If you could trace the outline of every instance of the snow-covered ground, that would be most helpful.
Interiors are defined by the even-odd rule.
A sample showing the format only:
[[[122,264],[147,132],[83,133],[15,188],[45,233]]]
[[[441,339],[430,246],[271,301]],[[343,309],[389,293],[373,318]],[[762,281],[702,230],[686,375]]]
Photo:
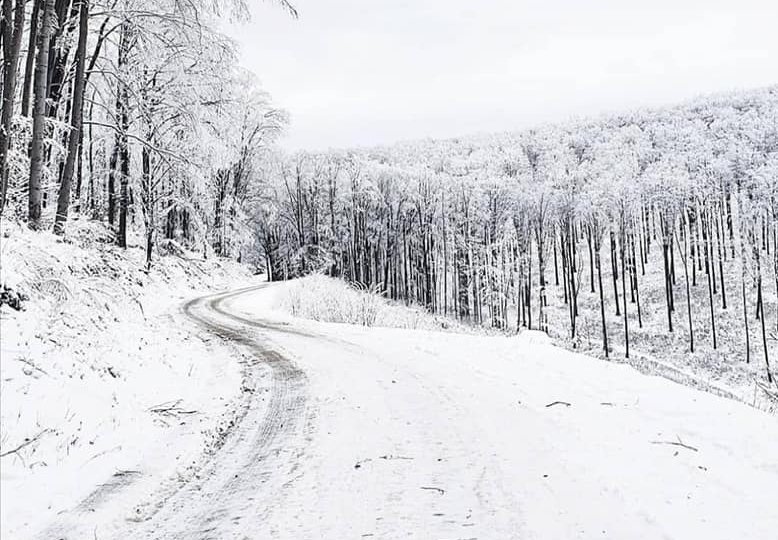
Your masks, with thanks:
[[[13,275],[42,280],[31,268],[54,268],[76,302],[50,302],[37,295],[23,314],[3,312],[3,453],[42,431],[41,439],[2,460],[3,538],[261,539],[266,538],[584,538],[773,539],[778,526],[778,424],[775,416],[733,401],[552,346],[544,335],[529,331],[513,337],[359,326],[298,319],[281,310],[294,284],[259,285],[186,302],[206,282],[182,276],[183,268],[166,259],[152,277],[132,270],[132,257],[108,248],[87,253],[42,234],[44,246],[11,246],[29,262],[45,255],[58,261],[8,269]],[[99,253],[101,270],[116,268],[114,299],[124,299],[102,312],[82,278]],[[213,265],[223,283],[247,278],[238,270]]]
[[[185,261],[173,256],[160,259],[150,274],[143,273],[143,255],[140,249],[121,250],[98,241],[99,230],[84,230],[81,237],[75,232],[68,243],[48,233],[34,233],[4,221],[2,244],[2,283],[30,297],[21,313],[3,305],[0,321],[0,367],[1,451],[0,472],[2,538],[28,538],[60,514],[72,512],[84,499],[110,496],[132,504],[137,516],[144,516],[143,502],[171,478],[192,475],[206,455],[217,447],[231,417],[239,412],[242,373],[233,346],[201,330],[179,311],[184,300],[207,292],[212,287],[229,287],[250,277],[246,269],[233,263]]]
[[[282,492],[260,528],[282,538],[326,537],[433,538],[642,538],[771,539],[778,527],[778,424],[775,417],[730,400],[696,391],[661,378],[642,375],[627,366],[609,364],[554,347],[541,335],[529,332],[517,337],[487,337],[286,320],[293,327],[319,336],[314,338],[287,332],[272,332],[272,340],[296,361],[309,378],[309,406],[316,420],[314,428],[298,442],[299,454]],[[271,310],[273,290],[265,289],[235,298],[227,307],[254,319],[284,319]]]

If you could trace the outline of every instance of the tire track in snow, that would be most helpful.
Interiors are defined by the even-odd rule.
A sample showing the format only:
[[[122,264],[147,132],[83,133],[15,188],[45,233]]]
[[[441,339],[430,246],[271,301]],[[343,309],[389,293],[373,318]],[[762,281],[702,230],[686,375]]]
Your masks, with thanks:
[[[307,337],[317,337],[274,323],[247,320],[229,313],[222,304],[229,299],[265,287],[262,285],[194,299],[183,306],[183,312],[208,331],[251,352],[251,358],[244,366],[243,386],[247,397],[231,431],[227,434],[223,444],[202,466],[197,474],[189,481],[176,480],[173,490],[162,490],[141,520],[122,520],[122,516],[114,516],[110,525],[101,531],[96,530],[92,516],[110,503],[110,499],[142,475],[123,476],[118,484],[114,478],[97,488],[59,522],[47,528],[39,538],[54,539],[78,539],[98,534],[98,538],[197,539],[215,539],[246,538],[247,533],[256,535],[262,531],[264,517],[283,500],[283,494],[293,484],[298,462],[304,455],[305,434],[313,430],[314,411],[308,406],[307,377],[295,364],[268,344],[253,328],[293,333]],[[262,377],[270,370],[269,388],[262,388]]]
[[[151,518],[130,532],[133,537],[211,539],[244,538],[247,531],[260,532],[264,515],[282,500],[282,493],[302,454],[302,431],[312,429],[311,412],[307,407],[306,376],[294,363],[272,348],[254,332],[246,328],[246,323],[225,310],[221,304],[233,297],[256,290],[259,286],[194,300],[185,305],[184,312],[212,333],[243,346],[253,354],[254,361],[247,367],[247,381],[251,386],[252,397],[245,415],[223,446],[195,481],[186,484],[163,504]],[[271,379],[267,402],[257,392],[259,365],[269,368]]]

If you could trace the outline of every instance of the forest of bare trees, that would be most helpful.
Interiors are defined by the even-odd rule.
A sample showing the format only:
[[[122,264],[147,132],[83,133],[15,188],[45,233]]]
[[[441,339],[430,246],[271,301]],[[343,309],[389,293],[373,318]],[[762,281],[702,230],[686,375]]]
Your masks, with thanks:
[[[238,68],[235,45],[214,29],[219,18],[246,18],[248,9],[240,0],[219,2],[164,0],[3,0],[2,35],[2,128],[0,132],[0,207],[4,216],[25,221],[33,229],[50,229],[64,235],[74,219],[106,222],[118,246],[126,247],[135,234],[146,250],[148,267],[157,244],[168,241],[204,247],[217,255],[238,254],[244,249],[240,224],[245,213],[246,192],[255,158],[266,150],[286,123],[286,114],[271,105],[267,96],[258,90],[251,77]],[[297,15],[289,3],[279,1],[280,6]]]
[[[679,351],[737,355],[747,362],[761,362],[768,380],[773,377],[769,364],[778,334],[778,88],[702,101],[673,109],[639,113],[498,136],[409,143],[383,148],[285,156],[264,163],[261,202],[255,212],[257,240],[273,279],[283,279],[317,270],[381,291],[391,299],[424,306],[432,312],[503,330],[540,329],[608,356],[614,351],[629,358],[633,348],[650,349],[657,340]]]

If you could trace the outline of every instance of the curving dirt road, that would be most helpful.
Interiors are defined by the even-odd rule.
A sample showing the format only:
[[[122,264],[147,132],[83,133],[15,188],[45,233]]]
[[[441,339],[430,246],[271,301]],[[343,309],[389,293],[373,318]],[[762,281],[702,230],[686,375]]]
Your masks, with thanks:
[[[778,478],[778,425],[775,418],[734,402],[557,349],[538,339],[495,338],[314,323],[285,318],[271,311],[273,287],[259,286],[202,298],[186,304],[184,312],[210,332],[234,342],[246,352],[243,406],[222,445],[192,479],[164,482],[155,498],[136,516],[121,514],[95,531],[95,515],[132,477],[113,479],[69,517],[70,525],[49,529],[47,538],[110,538],[170,539],[447,538],[461,539],[682,538],[771,538],[778,524],[774,508]]]

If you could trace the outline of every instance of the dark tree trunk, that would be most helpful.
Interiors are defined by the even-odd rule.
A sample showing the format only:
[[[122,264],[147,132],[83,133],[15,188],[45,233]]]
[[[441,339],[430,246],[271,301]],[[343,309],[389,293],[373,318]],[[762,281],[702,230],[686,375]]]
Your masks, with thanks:
[[[79,37],[76,55],[76,68],[73,92],[73,102],[71,110],[71,130],[69,135],[68,150],[58,196],[57,209],[54,226],[54,234],[63,234],[70,203],[70,194],[74,169],[77,157],[80,152],[80,142],[82,134],[83,101],[84,89],[84,71],[88,22],[89,0],[79,0]]]
[[[118,129],[118,161],[120,177],[119,210],[119,222],[117,238],[118,245],[123,248],[127,248],[127,237],[128,215],[130,202],[129,183],[129,162],[130,158],[128,140],[129,120],[128,101],[129,97],[127,85],[120,82],[117,101],[117,111],[119,124]],[[118,56],[118,68],[121,72],[127,62],[127,57],[130,47],[130,27],[128,22],[122,22]]]
[[[616,258],[616,242],[614,233],[611,229],[610,234],[610,254],[614,292],[614,297],[616,309],[616,317],[621,315],[619,298],[618,287],[618,274]]]
[[[606,358],[609,358],[609,352],[606,321],[604,297],[604,292],[602,282],[600,248],[601,248],[599,239],[599,235],[595,240],[595,263],[597,271],[598,282],[600,301],[600,305],[602,328],[603,346]]]
[[[3,0],[2,14],[3,18],[2,39],[3,65],[2,112],[0,116],[0,215],[2,213],[6,203],[9,178],[8,163],[8,156],[11,145],[11,132],[16,88],[18,60],[21,46],[24,22],[25,0],[17,0],[14,8],[12,10],[12,0]]]

